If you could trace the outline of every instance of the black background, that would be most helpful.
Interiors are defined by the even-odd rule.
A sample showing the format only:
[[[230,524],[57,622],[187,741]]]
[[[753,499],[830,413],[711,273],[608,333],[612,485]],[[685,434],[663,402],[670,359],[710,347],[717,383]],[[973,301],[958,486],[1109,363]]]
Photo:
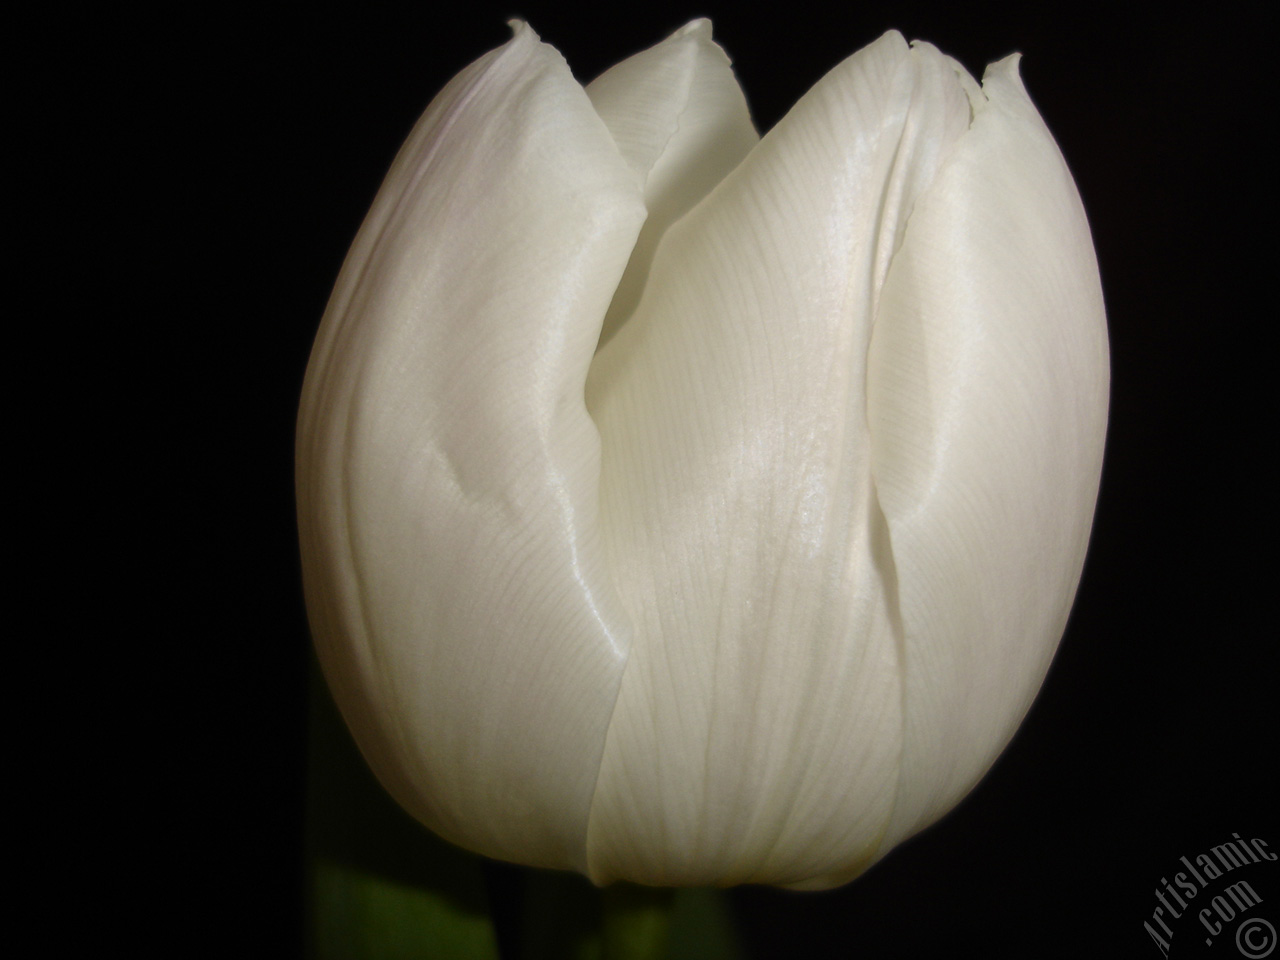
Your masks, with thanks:
[[[292,424],[309,347],[339,265],[397,147],[433,94],[459,69],[510,36],[504,20],[518,14],[562,52],[583,82],[698,15],[711,15],[763,132],[829,68],[891,27],[934,43],[980,75],[985,64],[1020,49],[1023,78],[1073,170],[1093,227],[1109,315],[1113,371],[1108,449],[1092,544],[1071,622],[1040,696],[1020,732],[987,778],[957,810],[844,890],[813,896],[747,888],[732,895],[750,957],[1157,957],[1145,930],[1159,877],[1238,831],[1280,845],[1272,786],[1276,745],[1273,534],[1274,348],[1273,256],[1261,248],[1275,201],[1261,137],[1275,128],[1275,86],[1261,24],[1228,3],[1199,10],[1140,4],[1095,12],[1076,4],[860,3],[821,8],[792,4],[768,12],[722,3],[653,3],[626,9],[487,0],[447,14],[431,4],[237,13],[224,8],[87,24],[94,56],[63,119],[112,214],[94,243],[116,266],[101,293],[122,321],[107,339],[146,454],[128,511],[153,538],[144,586],[151,604],[118,654],[128,680],[114,704],[141,721],[110,791],[129,798],[129,815],[111,837],[151,879],[113,914],[130,930],[127,952],[183,956],[292,956],[299,944],[307,649],[292,503]],[[1274,869],[1259,913],[1280,925]],[[1188,920],[1175,930],[1174,957],[1199,937]],[[115,892],[94,872],[103,903]],[[1225,939],[1211,953],[1234,956]]]

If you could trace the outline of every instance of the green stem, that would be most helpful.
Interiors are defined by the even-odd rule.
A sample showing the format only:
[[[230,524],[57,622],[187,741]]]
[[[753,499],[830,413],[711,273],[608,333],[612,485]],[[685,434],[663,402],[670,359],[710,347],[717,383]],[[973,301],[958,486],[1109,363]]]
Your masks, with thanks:
[[[308,862],[307,957],[317,960],[498,960],[498,946],[488,910],[480,859],[441,842],[399,809],[372,776],[331,700],[317,665],[312,665],[306,839]]]
[[[655,888],[623,883],[617,883],[601,891],[603,960],[663,960],[667,955],[670,922],[675,892],[668,888]]]

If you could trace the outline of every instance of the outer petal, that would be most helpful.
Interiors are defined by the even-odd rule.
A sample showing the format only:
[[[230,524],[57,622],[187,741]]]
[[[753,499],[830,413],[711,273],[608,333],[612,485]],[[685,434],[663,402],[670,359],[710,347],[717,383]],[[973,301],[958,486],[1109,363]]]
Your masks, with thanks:
[[[643,181],[649,215],[605,320],[601,340],[607,342],[632,313],[648,278],[652,258],[662,235],[732,170],[759,141],[743,95],[723,50],[712,41],[710,20],[693,21],[660,44],[613,67],[587,86],[587,93],[627,159]]]
[[[892,557],[872,481],[865,362],[881,286],[910,210],[968,126],[971,109],[950,62],[929,48],[910,50],[898,34],[889,34],[830,73],[705,200],[665,233],[648,284],[634,316],[596,357],[588,384],[588,405],[603,435],[601,517],[609,561],[636,632],[604,756],[589,832],[590,874],[599,882],[621,877],[657,884],[839,882],[873,858],[892,811],[901,743],[900,634],[895,618]]]
[[[512,41],[464,70],[433,102],[397,158],[344,266],[309,365],[299,420],[297,482],[306,595],[319,655],[342,712],[375,773],[403,806],[446,838],[480,852],[540,865],[584,869],[583,841],[597,767],[630,639],[629,623],[602,562],[596,519],[599,442],[583,403],[583,384],[604,314],[645,217],[640,183],[559,55],[520,24]]]
[[[1038,689],[1066,623],[1084,559],[1101,468],[1109,381],[1108,351],[1099,276],[1085,215],[1065,162],[1018,79],[1016,55],[988,68],[972,127],[930,189],[918,201],[884,287],[870,357],[869,405],[876,486],[888,522],[903,630],[906,733],[899,800],[887,842],[892,843],[934,821],[970,789],[1007,743]]]

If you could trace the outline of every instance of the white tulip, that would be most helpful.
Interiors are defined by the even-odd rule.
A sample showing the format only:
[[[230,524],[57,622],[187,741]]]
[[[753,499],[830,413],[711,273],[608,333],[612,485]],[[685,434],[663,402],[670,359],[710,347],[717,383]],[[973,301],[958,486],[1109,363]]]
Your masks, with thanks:
[[[1066,623],[1084,559],[1101,467],[1109,380],[1104,308],[1086,217],[1063,158],[1019,81],[1016,55],[989,66],[982,86],[936,48],[889,33],[834,69],[759,141],[727,59],[700,20],[582,88],[557,52],[518,22],[511,41],[463,70],[431,104],[395,160],[340,273],[307,372],[298,425],[297,487],[307,605],[323,671],[365,758],[399,804],[447,840],[496,858],[657,885],[764,883],[816,888],[842,884],[955,805],[991,766],[1034,699]]]

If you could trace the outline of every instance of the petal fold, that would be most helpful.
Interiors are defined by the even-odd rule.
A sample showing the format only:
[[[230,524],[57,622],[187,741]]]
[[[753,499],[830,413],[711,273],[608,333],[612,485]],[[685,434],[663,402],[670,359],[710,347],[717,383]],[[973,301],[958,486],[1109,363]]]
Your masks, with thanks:
[[[712,41],[710,20],[693,21],[663,42],[614,66],[586,87],[588,94],[628,162],[643,180],[648,217],[604,323],[600,342],[607,342],[634,311],[646,281],[657,244],[666,230],[716,186],[758,142],[745,99],[723,50]]]

